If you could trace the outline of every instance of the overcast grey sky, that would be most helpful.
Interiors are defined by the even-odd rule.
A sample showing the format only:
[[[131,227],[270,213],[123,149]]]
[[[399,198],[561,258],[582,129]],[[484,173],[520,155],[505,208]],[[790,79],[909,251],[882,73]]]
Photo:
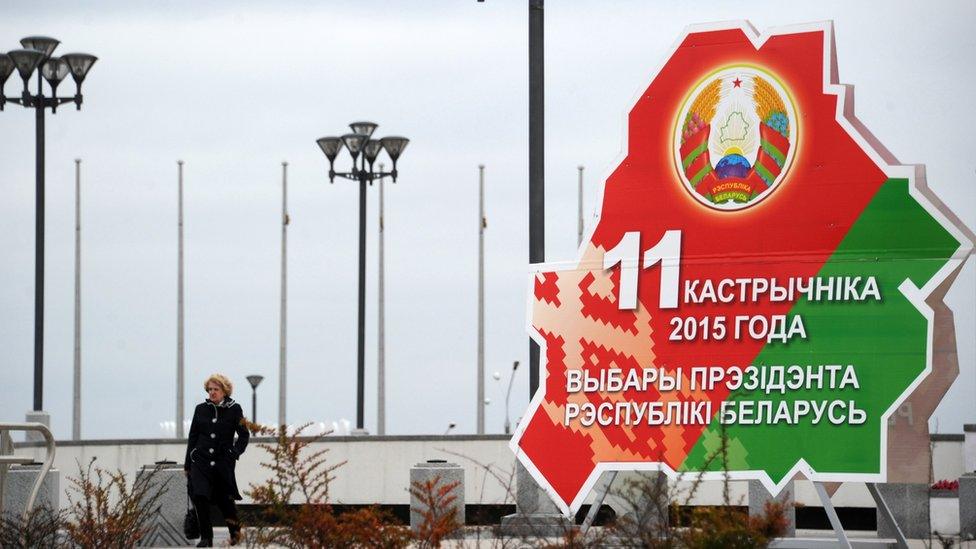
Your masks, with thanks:
[[[527,10],[525,1],[199,3],[195,2],[1,2],[0,6],[0,50],[14,49],[23,35],[42,34],[63,40],[58,52],[83,51],[100,56],[86,83],[84,109],[65,108],[47,119],[47,299],[45,403],[57,437],[70,437],[73,285],[73,158],[82,158],[84,437],[158,437],[160,421],[173,419],[176,342],[176,159],[185,159],[186,318],[187,410],[203,397],[201,380],[212,371],[227,372],[238,384],[237,398],[248,401],[247,373],[267,377],[259,392],[259,420],[274,420],[277,408],[280,161],[289,161],[289,422],[355,418],[357,190],[352,182],[327,183],[325,161],[314,139],[346,132],[347,122],[366,118],[380,124],[377,135],[402,134],[412,139],[400,163],[401,181],[386,191],[388,433],[441,433],[452,420],[460,433],[475,431],[477,164],[487,164],[487,361],[488,430],[501,432],[506,375],[497,383],[489,375],[527,357],[525,276],[527,265]],[[587,166],[585,201],[588,212],[623,143],[624,116],[682,29],[690,23],[747,18],[758,28],[834,19],[841,82],[855,85],[857,117],[903,162],[927,164],[929,186],[971,227],[976,226],[973,91],[976,87],[976,2],[720,2],[550,1],[546,8],[546,259],[574,258],[576,242],[576,165]],[[0,421],[21,421],[32,402],[34,210],[34,113],[10,104],[0,118]],[[936,416],[942,433],[976,421],[975,277],[971,259],[947,298],[956,315],[961,374]],[[376,187],[369,190],[366,427],[375,432]],[[513,391],[512,416],[516,419],[527,404],[527,369],[521,368]],[[16,75],[5,86],[9,96],[21,86]]]

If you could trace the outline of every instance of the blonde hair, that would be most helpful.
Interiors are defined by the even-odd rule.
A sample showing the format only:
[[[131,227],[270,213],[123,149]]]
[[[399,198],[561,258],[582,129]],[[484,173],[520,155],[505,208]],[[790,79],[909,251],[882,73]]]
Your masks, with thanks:
[[[214,373],[209,376],[204,383],[205,392],[210,382],[217,384],[228,398],[231,396],[233,389],[233,383],[225,376],[218,373]]]

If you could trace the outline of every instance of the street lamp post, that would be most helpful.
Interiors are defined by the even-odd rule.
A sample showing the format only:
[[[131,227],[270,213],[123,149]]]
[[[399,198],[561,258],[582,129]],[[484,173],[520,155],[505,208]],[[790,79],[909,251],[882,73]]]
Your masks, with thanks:
[[[386,434],[385,407],[385,311],[385,267],[384,244],[385,218],[384,201],[384,182],[382,177],[378,178],[379,202],[378,229],[378,300],[377,325],[377,435],[383,436]],[[384,169],[384,163],[379,163],[381,173]]]
[[[544,0],[529,0],[529,245],[529,262],[532,264],[545,262],[545,232],[544,121]],[[529,399],[531,400],[539,385],[540,346],[530,339],[529,360]]]
[[[256,418],[256,390],[258,386],[263,380],[263,376],[259,375],[250,375],[246,377],[246,378],[252,388],[252,423],[257,423]]]
[[[35,173],[36,177],[35,230],[35,302],[33,411],[40,412],[43,407],[43,332],[44,310],[44,226],[45,198],[44,115],[47,107],[55,114],[58,106],[72,101],[79,111],[84,100],[81,91],[82,83],[97,58],[89,54],[73,53],[57,57],[51,55],[61,42],[50,37],[31,36],[21,40],[22,49],[16,49],[0,56],[0,111],[4,110],[4,105],[8,102],[35,109],[36,141]],[[4,85],[15,68],[24,82],[20,96],[7,97],[3,91]],[[70,73],[76,84],[76,93],[70,97],[57,97],[57,87]],[[32,95],[29,89],[30,78],[37,71],[37,93]],[[51,93],[46,96],[43,83],[46,79]]]
[[[407,138],[394,136],[377,139],[370,139],[378,124],[370,122],[355,122],[350,124],[352,132],[339,137],[324,137],[316,140],[329,162],[329,181],[334,182],[335,177],[358,181],[360,185],[359,196],[359,256],[358,303],[357,372],[357,407],[356,430],[357,434],[365,434],[364,423],[364,393],[365,371],[364,355],[365,347],[365,259],[366,237],[366,186],[375,180],[389,175],[395,184],[397,177],[397,163],[398,159],[409,142]],[[335,172],[334,161],[344,147],[348,150],[352,158],[352,166],[349,172]],[[374,171],[374,164],[381,150],[385,150],[393,163],[391,172]]]

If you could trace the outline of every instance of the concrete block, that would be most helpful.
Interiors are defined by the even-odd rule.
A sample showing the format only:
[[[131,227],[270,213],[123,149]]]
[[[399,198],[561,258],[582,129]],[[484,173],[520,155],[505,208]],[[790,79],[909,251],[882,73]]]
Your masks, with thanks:
[[[420,500],[414,492],[414,486],[428,482],[435,482],[435,489],[454,483],[458,483],[449,494],[455,498],[444,511],[455,510],[458,525],[463,526],[465,522],[465,503],[464,470],[461,466],[441,460],[430,460],[423,463],[419,463],[410,469],[410,487],[411,491],[410,510],[410,527],[416,533],[423,522],[423,516],[429,510],[429,506]]]
[[[957,491],[947,490],[930,490],[930,508],[931,528],[932,534],[937,533],[943,535],[956,535],[960,532],[959,511],[959,500]]]
[[[545,491],[537,484],[532,476],[526,468],[518,461],[516,473],[516,505],[521,514],[561,514],[560,510]]]
[[[548,537],[564,535],[574,524],[564,516],[548,495],[537,484],[529,472],[521,463],[516,461],[516,513],[502,518],[501,529],[503,535],[519,537],[532,536],[541,536]]]
[[[958,494],[960,535],[964,540],[968,535],[976,539],[976,473],[968,473],[963,475],[959,479],[959,489]]]
[[[774,499],[779,502],[786,506],[787,529],[783,537],[796,537],[796,518],[794,482],[790,481],[775,498],[770,493],[760,481],[754,480],[750,480],[748,489],[749,516],[760,516],[764,514],[766,503]]]
[[[619,477],[611,490],[617,500],[622,501],[621,514],[618,524],[624,534],[638,540],[648,533],[662,532],[668,527],[670,508],[670,492],[666,475],[659,472],[637,472],[630,475]]]
[[[876,486],[906,538],[928,539],[930,533],[929,528],[930,507],[929,500],[929,488],[928,484],[910,483],[880,483]],[[877,511],[878,533],[879,538],[894,538],[894,528],[886,521],[881,513]]]
[[[976,473],[976,424],[966,424],[964,427],[964,446],[963,450],[964,454],[964,473]]]
[[[44,411],[27,411],[25,418],[26,422],[31,423],[40,423],[49,428],[50,430],[50,414]],[[25,440],[28,442],[44,442],[45,440],[44,436],[39,432],[35,431],[25,431]]]
[[[150,474],[149,487],[151,493],[161,489],[161,495],[157,503],[159,510],[152,515],[147,534],[139,541],[138,545],[148,547],[185,547],[193,544],[183,536],[183,522],[188,506],[187,483],[182,464],[165,462],[159,464],[145,465],[136,472],[136,482]]]
[[[6,473],[6,480],[3,493],[2,509],[4,513],[22,514],[24,510],[42,466],[38,464],[30,465],[12,465]],[[52,468],[48,473],[42,484],[33,508],[47,507],[53,510],[59,510],[60,480],[60,471]]]

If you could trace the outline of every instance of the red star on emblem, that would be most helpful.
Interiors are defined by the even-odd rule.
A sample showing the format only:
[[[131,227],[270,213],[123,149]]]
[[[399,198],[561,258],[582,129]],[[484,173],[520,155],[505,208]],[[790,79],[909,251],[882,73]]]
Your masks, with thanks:
[[[737,77],[733,82],[734,87],[739,88],[737,87],[741,87],[742,81]]]

